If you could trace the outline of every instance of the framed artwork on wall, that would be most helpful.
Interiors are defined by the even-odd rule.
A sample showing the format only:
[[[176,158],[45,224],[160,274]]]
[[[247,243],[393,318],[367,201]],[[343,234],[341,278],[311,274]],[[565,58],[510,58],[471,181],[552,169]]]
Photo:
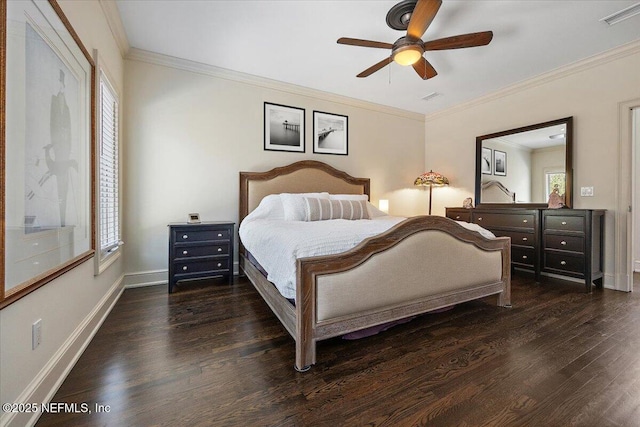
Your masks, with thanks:
[[[95,119],[95,64],[56,1],[0,2],[3,23],[0,40],[5,55],[1,55],[0,78],[0,100],[5,107],[0,118],[1,174],[2,196],[0,210],[4,220],[1,232],[0,307],[5,306],[70,270],[93,256],[95,243],[94,223],[95,195],[93,190]]]
[[[313,153],[325,154],[348,155],[348,117],[343,115],[334,114],[317,111],[313,111],[313,128],[314,142]]]
[[[507,156],[506,152],[501,151],[497,150],[494,150],[494,175],[501,176],[507,176]]]
[[[493,162],[492,157],[492,150],[489,148],[483,147],[482,150],[481,166],[482,174],[486,174],[491,175],[492,173],[492,166]]]
[[[264,150],[275,151],[305,152],[305,110],[300,108],[264,102]]]

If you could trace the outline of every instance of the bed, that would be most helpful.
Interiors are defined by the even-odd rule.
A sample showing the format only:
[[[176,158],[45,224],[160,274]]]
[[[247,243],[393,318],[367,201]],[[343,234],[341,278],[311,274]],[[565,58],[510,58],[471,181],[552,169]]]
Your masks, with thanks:
[[[494,296],[497,306],[510,307],[510,239],[501,237],[489,239],[447,218],[436,216],[420,216],[403,220],[382,233],[365,239],[350,250],[338,254],[297,258],[295,269],[295,301],[284,297],[272,282],[267,279],[261,267],[240,241],[240,267],[295,341],[296,346],[295,369],[304,372],[316,363],[316,342],[378,325],[403,319],[470,300]],[[322,193],[370,196],[370,179],[353,177],[322,162],[306,160],[263,172],[240,172],[240,223],[268,196],[283,193]]]

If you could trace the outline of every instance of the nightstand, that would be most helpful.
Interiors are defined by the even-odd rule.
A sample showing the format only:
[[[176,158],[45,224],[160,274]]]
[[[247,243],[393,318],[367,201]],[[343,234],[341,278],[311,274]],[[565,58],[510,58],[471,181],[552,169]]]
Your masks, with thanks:
[[[185,223],[175,223],[169,224],[169,265],[168,292],[172,293],[174,288],[178,281],[214,277],[227,277],[230,285],[233,280],[233,260],[234,222],[202,222],[193,224]]]

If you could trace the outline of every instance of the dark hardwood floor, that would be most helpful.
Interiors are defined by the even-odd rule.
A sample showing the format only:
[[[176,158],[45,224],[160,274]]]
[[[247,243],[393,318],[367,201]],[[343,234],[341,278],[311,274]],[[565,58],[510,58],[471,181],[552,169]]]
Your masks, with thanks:
[[[305,374],[294,371],[294,342],[245,278],[237,279],[232,287],[215,281],[179,285],[175,294],[167,295],[166,285],[126,290],[52,401],[89,404],[92,413],[43,414],[37,426],[359,426],[483,426],[640,426],[640,294],[598,290],[586,295],[581,284],[549,279],[537,284],[522,272],[513,277],[512,309],[499,308],[483,301],[465,303],[443,313],[425,315],[373,337],[350,342],[337,338],[318,344],[318,364]],[[108,405],[109,412],[95,413],[95,404]]]

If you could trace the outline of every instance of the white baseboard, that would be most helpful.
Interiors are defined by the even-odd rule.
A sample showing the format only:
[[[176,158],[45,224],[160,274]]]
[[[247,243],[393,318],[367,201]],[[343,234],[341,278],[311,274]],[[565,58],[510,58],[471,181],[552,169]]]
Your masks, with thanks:
[[[634,260],[634,272],[640,272],[640,260],[636,260],[635,262]]]
[[[122,285],[123,277],[122,275],[112,286],[94,308],[76,328],[59,349],[25,389],[17,398],[15,402],[50,402],[65,379],[91,341],[124,290]],[[33,426],[41,415],[40,411],[35,413],[4,413],[0,419],[0,426]]]
[[[152,270],[152,271],[128,273],[124,275],[124,287],[128,289],[131,288],[160,285],[167,285],[168,281],[168,270]],[[239,275],[239,264],[235,261],[233,266],[234,275]]]

